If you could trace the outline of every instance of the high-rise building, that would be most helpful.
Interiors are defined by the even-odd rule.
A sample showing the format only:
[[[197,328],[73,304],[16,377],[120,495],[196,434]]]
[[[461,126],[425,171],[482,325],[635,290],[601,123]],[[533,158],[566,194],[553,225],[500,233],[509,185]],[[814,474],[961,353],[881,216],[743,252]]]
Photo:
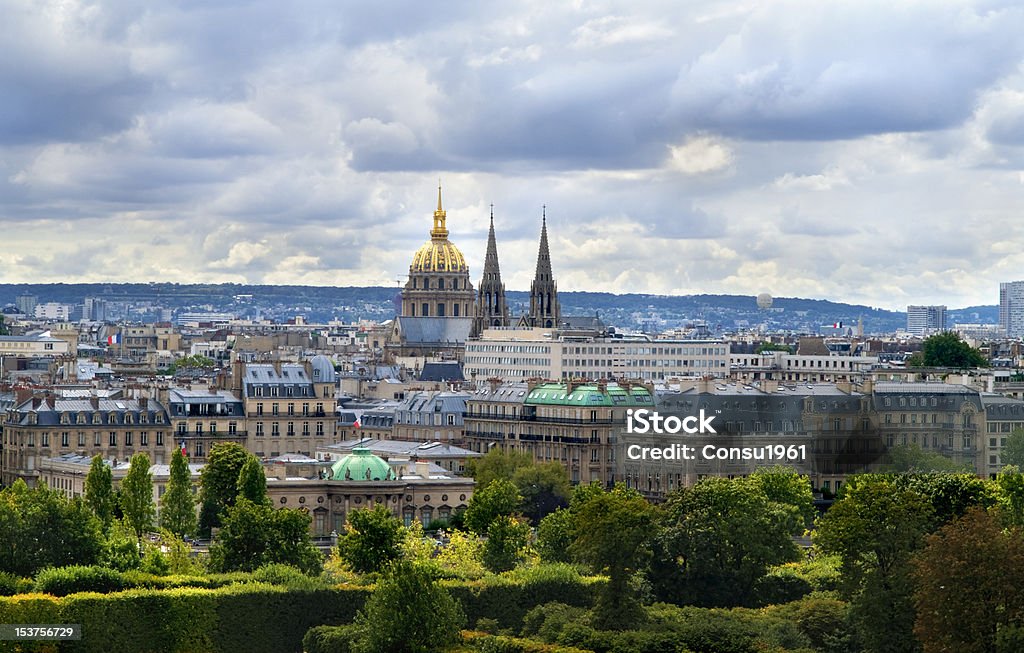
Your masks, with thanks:
[[[38,302],[38,297],[33,295],[24,294],[17,297],[15,303],[19,311],[24,314],[30,316],[34,315],[35,309]]]
[[[107,319],[107,303],[104,299],[92,297],[88,297],[84,299],[83,308],[83,320],[90,321],[105,322]]]
[[[908,305],[907,310],[907,331],[912,335],[924,336],[946,330],[946,305]]]
[[[999,323],[1009,338],[1016,338],[1024,336],[1024,281],[1014,281],[1000,283],[1000,294]]]

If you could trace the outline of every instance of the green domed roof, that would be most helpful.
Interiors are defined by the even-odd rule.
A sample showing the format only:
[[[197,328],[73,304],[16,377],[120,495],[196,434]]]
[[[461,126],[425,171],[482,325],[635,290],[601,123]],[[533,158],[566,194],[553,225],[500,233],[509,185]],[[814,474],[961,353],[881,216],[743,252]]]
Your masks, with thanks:
[[[394,475],[391,468],[385,460],[372,454],[368,449],[361,447],[353,448],[353,452],[332,465],[331,480],[371,481],[394,480]]]

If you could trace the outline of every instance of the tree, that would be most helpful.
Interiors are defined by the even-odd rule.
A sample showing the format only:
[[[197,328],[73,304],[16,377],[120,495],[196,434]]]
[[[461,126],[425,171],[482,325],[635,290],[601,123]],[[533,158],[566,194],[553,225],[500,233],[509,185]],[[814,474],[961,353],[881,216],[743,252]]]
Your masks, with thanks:
[[[803,530],[802,509],[790,503],[769,500],[764,486],[771,488],[774,495],[798,503],[803,502],[799,476],[777,471],[752,479],[707,478],[688,488],[682,488],[671,494],[665,503],[661,530],[655,544],[655,560],[652,564],[651,579],[657,596],[663,600],[709,607],[729,607],[752,604],[754,586],[772,566],[797,560],[800,555],[790,536],[795,530]]]
[[[574,520],[572,511],[566,509],[559,509],[541,519],[538,529],[536,548],[543,562],[571,562],[569,548],[573,540],[572,536]]]
[[[115,496],[113,491],[112,474],[111,468],[105,464],[101,456],[97,454],[92,458],[89,471],[84,482],[84,491],[85,501],[99,519],[105,531],[109,529],[114,517]]]
[[[207,463],[201,472],[200,487],[200,495],[201,509],[199,521],[199,533],[204,536],[209,536],[212,528],[220,525],[220,513],[235,504],[238,496],[238,481],[242,467],[252,455],[237,443],[216,443],[211,448]]]
[[[812,524],[815,514],[810,478],[805,475],[801,475],[791,468],[783,466],[774,466],[756,469],[749,478],[765,495],[768,500],[795,508],[798,519],[793,525],[791,533],[797,535]]]
[[[68,499],[64,494],[41,485],[30,490],[20,478],[12,485],[0,491],[0,554],[0,570],[20,576],[34,576],[41,568],[74,565],[92,565],[98,562],[103,552],[102,524],[81,498]]]
[[[166,491],[160,501],[161,505],[160,520],[162,527],[179,536],[191,535],[195,532],[197,525],[195,506],[195,500],[192,489],[191,473],[186,460],[180,450],[176,449],[172,455],[169,478]]]
[[[525,521],[505,515],[501,515],[494,519],[490,524],[487,530],[487,539],[484,545],[482,561],[485,567],[491,572],[498,573],[514,569],[525,557],[530,535],[530,527]]]
[[[210,565],[212,570],[220,572],[239,571],[252,571],[265,564],[280,563],[291,565],[308,574],[319,573],[322,567],[322,556],[312,543],[309,534],[310,516],[303,512],[286,508],[277,510],[266,504],[256,504],[243,498],[224,512],[221,528],[210,547]]]
[[[1006,466],[998,475],[996,481],[998,506],[1000,506],[1004,520],[1013,526],[1024,527],[1024,476],[1016,466]]]
[[[143,453],[136,453],[131,459],[129,470],[121,484],[121,490],[120,501],[125,520],[136,536],[141,546],[142,535],[153,528],[156,512],[153,500],[153,488],[152,475],[150,471],[150,461],[147,455]]]
[[[760,354],[770,352],[780,351],[786,353],[792,353],[792,347],[784,344],[767,342],[759,345],[755,350],[755,354]]]
[[[944,526],[927,539],[927,544],[914,561],[913,575],[916,586],[914,597],[917,615],[914,630],[926,652],[953,651],[960,653],[985,653],[998,650],[997,637],[1000,630],[1007,627],[1024,625],[1024,535],[1019,528],[1006,529],[996,513],[974,508],[964,516]]]
[[[890,467],[893,472],[964,472],[969,470],[969,464],[959,464],[937,452],[925,450],[915,443],[910,445],[900,445],[889,448],[888,453],[891,463]]]
[[[590,566],[594,572],[608,575],[609,581],[599,596],[594,609],[594,624],[597,628],[615,630],[626,629],[643,618],[642,609],[629,583],[630,577],[646,563],[650,554],[649,546],[655,521],[653,507],[636,491],[617,485],[612,491],[603,491],[596,485],[574,497],[574,504],[569,507],[574,512],[574,541],[569,550],[574,556]]]
[[[465,616],[458,602],[450,596],[446,589],[437,583],[426,568],[406,562],[393,563],[355,619],[359,639],[356,650],[362,653],[428,653],[444,650],[459,642],[461,628],[465,621]]]
[[[519,467],[513,474],[512,481],[518,489],[522,499],[520,506],[521,513],[529,518],[532,523],[537,524],[543,517],[559,508],[567,507],[571,491],[571,487],[567,469],[556,461]]]
[[[514,474],[517,469],[533,465],[533,457],[527,452],[512,450],[504,450],[496,447],[491,449],[481,458],[468,461],[466,467],[466,473],[477,481],[477,491],[484,489],[493,481],[499,479],[512,480]]]
[[[925,340],[922,346],[922,362],[925,367],[943,367],[966,368],[986,367],[990,364],[982,353],[962,340],[956,332],[943,332],[931,336]]]
[[[1012,465],[1024,470],[1024,430],[1020,429],[1015,429],[1007,438],[1006,444],[1003,448],[1001,455],[1002,462],[1006,465]]]
[[[391,562],[401,557],[403,542],[406,534],[401,521],[392,515],[386,507],[379,505],[371,509],[356,510],[350,514],[345,535],[338,540],[338,553],[356,572],[367,573],[380,571]]]
[[[238,499],[245,498],[257,504],[270,503],[267,494],[266,479],[262,464],[255,456],[248,456],[240,471],[237,484],[238,488]]]
[[[497,517],[513,515],[519,508],[522,498],[515,484],[508,480],[502,479],[496,479],[481,490],[477,490],[472,496],[465,515],[465,525],[473,532],[481,535],[485,534],[492,521]]]
[[[912,631],[915,617],[911,594],[910,561],[934,523],[935,513],[928,498],[916,489],[898,487],[893,478],[882,475],[862,475],[846,485],[842,496],[818,522],[814,540],[823,552],[840,555],[844,594],[851,599],[851,613],[860,633],[865,650],[871,653],[916,650],[916,645]]]
[[[216,363],[213,359],[200,355],[187,355],[171,363],[167,370],[167,374],[172,374],[181,369],[211,369],[215,367]]]
[[[9,330],[6,326],[4,316],[0,314],[0,335],[9,335]]]

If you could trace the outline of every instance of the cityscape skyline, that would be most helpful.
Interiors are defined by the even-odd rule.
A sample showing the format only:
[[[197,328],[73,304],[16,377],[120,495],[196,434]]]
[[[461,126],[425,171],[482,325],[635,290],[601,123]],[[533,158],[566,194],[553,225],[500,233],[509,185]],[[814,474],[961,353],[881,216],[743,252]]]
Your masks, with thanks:
[[[908,304],[967,306],[996,304],[999,283],[1024,278],[1024,227],[1020,224],[1024,103],[1022,9],[1011,4],[820,6],[816,3],[582,4],[560,7],[523,3],[390,9],[313,4],[302,14],[266,1],[239,5],[139,8],[127,6],[59,4],[12,8],[0,53],[24,65],[0,73],[0,89],[12,100],[0,120],[0,217],[7,228],[0,264],[2,283],[133,281],[389,286],[405,278],[408,254],[428,230],[437,176],[443,179],[452,240],[462,244],[474,283],[482,272],[491,203],[508,288],[529,288],[543,204],[560,290],[620,293],[771,295],[831,299],[903,311]]]

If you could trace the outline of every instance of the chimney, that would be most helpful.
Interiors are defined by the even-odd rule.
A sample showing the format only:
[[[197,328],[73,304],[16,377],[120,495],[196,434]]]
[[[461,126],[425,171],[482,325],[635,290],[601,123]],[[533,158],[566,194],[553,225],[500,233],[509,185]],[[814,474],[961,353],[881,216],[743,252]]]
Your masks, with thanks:
[[[90,396],[90,401],[91,407],[95,410],[99,410],[99,398],[95,393]]]
[[[141,410],[147,410],[148,404],[148,398],[145,396],[140,396],[138,399],[138,403]]]
[[[840,381],[835,384],[838,391],[848,395],[852,393],[853,389],[852,383],[848,381]]]
[[[49,408],[52,409],[55,407],[55,396],[51,391],[47,391],[45,395],[45,400]]]
[[[774,393],[778,391],[779,385],[779,381],[774,379],[766,379],[761,381],[760,389],[766,393]]]

